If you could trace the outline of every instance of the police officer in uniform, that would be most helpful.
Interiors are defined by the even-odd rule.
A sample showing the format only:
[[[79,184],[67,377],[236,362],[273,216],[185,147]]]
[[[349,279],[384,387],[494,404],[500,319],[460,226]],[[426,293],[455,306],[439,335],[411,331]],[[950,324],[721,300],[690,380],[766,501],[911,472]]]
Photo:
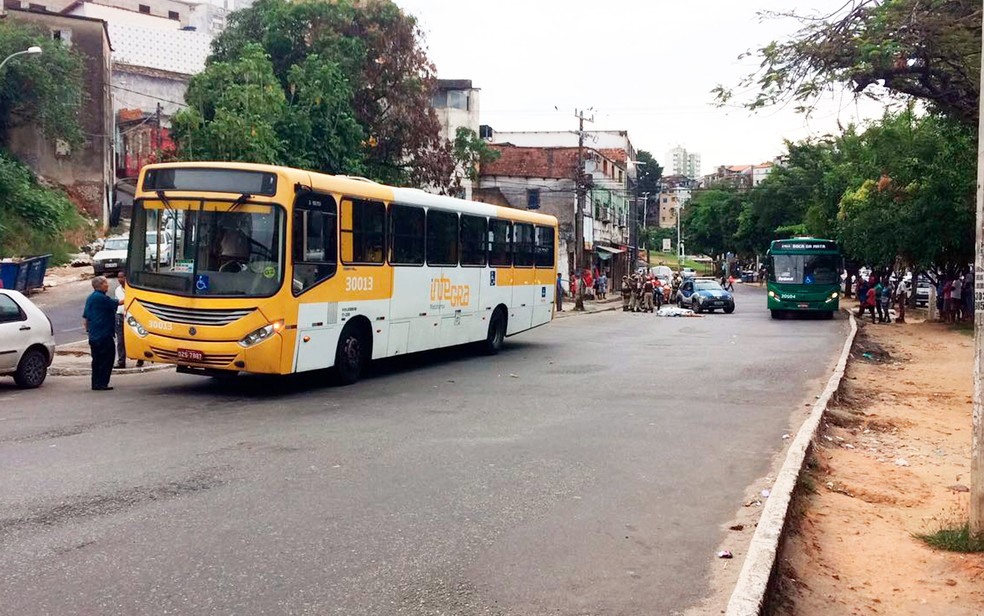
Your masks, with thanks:
[[[645,281],[642,288],[642,310],[650,313],[654,311],[653,302],[654,285],[651,277],[646,277]]]
[[[622,276],[621,292],[623,303],[623,311],[629,311],[631,298],[633,292],[627,274]]]

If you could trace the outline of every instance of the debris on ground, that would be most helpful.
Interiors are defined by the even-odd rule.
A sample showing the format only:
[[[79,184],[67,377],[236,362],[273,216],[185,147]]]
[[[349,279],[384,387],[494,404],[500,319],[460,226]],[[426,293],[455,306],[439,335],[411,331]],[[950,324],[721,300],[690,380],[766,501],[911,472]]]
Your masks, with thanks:
[[[696,314],[692,309],[686,309],[673,306],[665,306],[656,311],[655,316],[666,317],[696,317],[703,316]]]
[[[717,557],[720,559],[732,559],[733,555],[731,551],[727,550],[722,550],[717,553]]]

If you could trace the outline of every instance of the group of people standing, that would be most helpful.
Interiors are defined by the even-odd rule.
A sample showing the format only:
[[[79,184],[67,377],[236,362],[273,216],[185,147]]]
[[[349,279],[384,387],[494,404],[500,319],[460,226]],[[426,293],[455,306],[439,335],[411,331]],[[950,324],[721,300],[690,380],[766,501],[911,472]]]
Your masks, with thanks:
[[[606,300],[609,288],[609,281],[606,273],[602,271],[593,273],[589,270],[585,270],[579,274],[573,274],[568,282],[569,292],[569,297],[576,298],[580,289],[582,290],[586,299]],[[556,283],[556,306],[558,311],[563,311],[563,299],[568,293],[564,286],[565,281],[559,272]]]
[[[653,312],[659,309],[667,298],[665,296],[667,285],[657,277],[650,274],[637,273],[630,278],[628,275],[623,276],[621,290],[623,306],[623,311],[630,312]],[[679,279],[675,273],[675,280]]]
[[[909,284],[903,280],[896,284],[892,283],[889,277],[885,276],[879,277],[872,275],[865,279],[860,279],[857,284],[856,291],[859,302],[858,318],[863,318],[866,312],[870,314],[873,323],[892,323],[891,308],[893,304],[897,306],[898,313],[896,323],[905,323],[905,308],[909,293]]]
[[[973,318],[974,301],[973,274],[969,273],[963,276],[955,275],[941,277],[937,285],[937,294],[936,301],[941,323],[957,323]]]

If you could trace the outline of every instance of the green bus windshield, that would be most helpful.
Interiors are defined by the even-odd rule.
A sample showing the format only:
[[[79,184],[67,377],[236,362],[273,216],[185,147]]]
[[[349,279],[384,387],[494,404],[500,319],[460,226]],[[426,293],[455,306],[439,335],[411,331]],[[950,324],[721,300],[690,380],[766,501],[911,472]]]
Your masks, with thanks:
[[[839,283],[839,258],[834,254],[774,254],[772,258],[772,281],[783,284],[820,285],[834,285]]]

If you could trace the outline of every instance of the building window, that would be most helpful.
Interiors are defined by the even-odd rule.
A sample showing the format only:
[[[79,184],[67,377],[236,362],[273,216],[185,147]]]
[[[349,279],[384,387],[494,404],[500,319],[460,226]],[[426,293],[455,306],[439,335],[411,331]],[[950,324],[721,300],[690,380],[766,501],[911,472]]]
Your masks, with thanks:
[[[69,29],[53,29],[52,32],[52,39],[60,42],[67,47],[71,47],[72,43],[72,31]]]
[[[425,234],[425,212],[423,208],[398,205],[392,205],[390,209],[390,263],[398,265],[423,265],[425,258],[424,238]]]
[[[447,107],[452,109],[469,110],[469,97],[467,91],[455,90],[449,90],[447,93]]]
[[[168,19],[178,21],[180,20],[180,16],[178,12],[174,11],[169,11],[168,14]]]
[[[527,189],[527,205],[528,209],[540,209],[541,206],[540,201],[540,189]]]
[[[28,6],[30,11],[39,12],[48,12],[45,5],[30,3]]]
[[[145,14],[150,14],[151,12],[150,6],[140,4],[142,5],[138,5],[139,12]]]

